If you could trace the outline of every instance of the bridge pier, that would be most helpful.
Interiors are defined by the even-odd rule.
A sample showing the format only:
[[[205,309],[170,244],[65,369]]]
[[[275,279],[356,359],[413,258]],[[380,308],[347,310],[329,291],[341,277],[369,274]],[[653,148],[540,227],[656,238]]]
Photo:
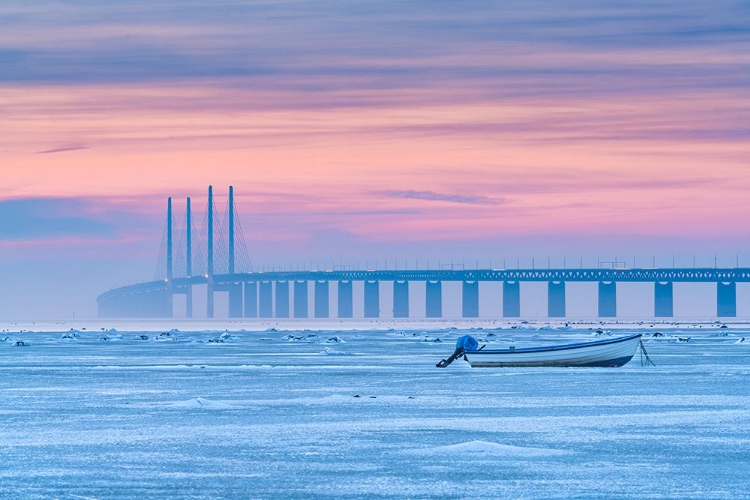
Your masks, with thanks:
[[[598,317],[616,317],[617,308],[616,305],[616,281],[607,282],[601,281],[598,284]]]
[[[294,318],[308,318],[308,281],[294,281]]]
[[[393,281],[393,318],[409,318],[409,281]]]
[[[673,282],[654,282],[654,317],[673,317]]]
[[[210,276],[207,285],[207,301],[206,306],[207,304],[206,318],[210,319],[214,318],[214,285]]]
[[[520,317],[520,282],[516,281],[503,281],[503,317]]]
[[[166,308],[167,306],[167,313],[166,317],[169,318],[174,318],[174,292],[171,290],[168,291],[167,303]]]
[[[289,281],[277,281],[275,284],[275,297],[276,301],[275,318],[289,318],[290,314],[289,285]]]
[[[426,318],[442,318],[442,281],[426,281]]]
[[[193,318],[193,292],[192,285],[188,284],[186,287],[186,318],[189,319]]]
[[[338,281],[338,318],[353,318],[353,287],[351,281]]]
[[[314,298],[315,318],[329,318],[330,313],[329,304],[329,281],[315,281],[314,290]]]
[[[186,202],[186,221],[185,225],[186,229],[186,261],[185,276],[189,277],[193,275],[192,256],[192,220],[191,201],[190,197],[187,197]],[[193,292],[192,285],[189,283],[186,287],[186,318],[193,318]]]
[[[364,283],[364,318],[379,318],[379,281],[366,281]]]
[[[479,315],[479,282],[477,281],[469,282],[471,281],[463,281],[462,286],[462,317],[467,318],[477,318]]]
[[[717,282],[717,317],[736,317],[736,282]]]
[[[271,281],[261,281],[259,284],[259,314],[260,318],[273,318],[273,286]]]
[[[228,287],[228,318],[243,318],[243,287],[242,283],[230,283]]]
[[[553,318],[564,318],[566,315],[566,286],[564,281],[548,281],[548,317]]]
[[[258,318],[258,289],[257,282],[246,282],[244,292],[244,317],[249,318]]]
[[[214,285],[213,281],[214,271],[214,249],[213,210],[213,191],[212,186],[209,186],[208,191],[207,222],[207,303],[207,319],[214,318]]]

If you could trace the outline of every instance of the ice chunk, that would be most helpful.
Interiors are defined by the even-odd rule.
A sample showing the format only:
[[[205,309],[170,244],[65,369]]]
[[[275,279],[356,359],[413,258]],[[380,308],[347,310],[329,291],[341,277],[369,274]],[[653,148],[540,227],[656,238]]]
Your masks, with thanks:
[[[338,336],[334,336],[326,339],[317,341],[317,343],[322,344],[334,344],[345,343],[345,341],[339,337]]]
[[[316,334],[309,334],[305,336],[296,336],[289,334],[280,339],[289,342],[302,342],[315,343],[319,343],[320,337]]]

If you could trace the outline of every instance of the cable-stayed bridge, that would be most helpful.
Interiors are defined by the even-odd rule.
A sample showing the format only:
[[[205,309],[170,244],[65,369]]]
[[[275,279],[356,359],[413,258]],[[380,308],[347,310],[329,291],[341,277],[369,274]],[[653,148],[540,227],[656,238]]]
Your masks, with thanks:
[[[194,238],[191,199],[187,198],[184,224],[176,229],[171,197],[168,201],[166,227],[155,280],[110,290],[97,297],[99,316],[105,318],[173,318],[174,295],[185,295],[186,317],[191,318],[194,310],[193,287],[205,287],[206,318],[214,318],[216,293],[228,293],[228,318],[330,318],[332,297],[336,304],[337,318],[350,318],[354,316],[353,282],[363,282],[364,318],[381,318],[380,283],[392,281],[392,317],[410,318],[410,283],[423,282],[426,318],[443,317],[443,282],[461,282],[461,311],[464,318],[479,317],[479,283],[484,282],[502,282],[502,302],[497,309],[497,317],[515,318],[521,315],[520,283],[525,282],[547,282],[548,318],[566,318],[566,282],[594,282],[598,284],[598,316],[604,318],[617,316],[617,282],[646,282],[654,285],[654,317],[674,317],[674,282],[694,283],[707,282],[716,284],[716,317],[733,317],[737,316],[737,282],[750,282],[750,268],[642,268],[574,269],[377,270],[253,271],[235,205],[233,187],[229,188],[227,207],[220,219],[214,202],[213,189],[209,186],[207,207],[198,237]],[[309,311],[308,300],[311,287],[313,294],[313,311]]]

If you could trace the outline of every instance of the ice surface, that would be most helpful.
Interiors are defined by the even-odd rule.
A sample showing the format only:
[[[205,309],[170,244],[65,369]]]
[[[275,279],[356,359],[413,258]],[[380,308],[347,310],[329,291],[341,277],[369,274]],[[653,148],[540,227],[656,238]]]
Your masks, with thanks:
[[[547,456],[564,454],[569,453],[566,451],[542,448],[526,447],[508,445],[478,440],[468,442],[411,451],[410,453],[426,455],[438,455],[442,456],[454,454],[462,455],[466,454],[471,455],[494,455],[501,459],[512,460],[517,457],[542,456]]]
[[[196,398],[193,398],[186,401],[180,401],[164,405],[174,408],[197,409],[226,409],[235,408],[232,405],[221,402],[212,401],[200,397]]]
[[[520,324],[507,321],[449,322],[274,322],[181,322],[0,325],[0,470],[0,498],[709,498],[748,498],[750,374],[749,326],[741,323],[623,323]],[[461,360],[442,370],[433,365],[450,354],[458,336],[468,334],[491,341],[522,346],[596,340],[597,329],[615,335],[639,331],[655,367],[642,367],[638,357],[622,368],[529,368],[473,369]]]

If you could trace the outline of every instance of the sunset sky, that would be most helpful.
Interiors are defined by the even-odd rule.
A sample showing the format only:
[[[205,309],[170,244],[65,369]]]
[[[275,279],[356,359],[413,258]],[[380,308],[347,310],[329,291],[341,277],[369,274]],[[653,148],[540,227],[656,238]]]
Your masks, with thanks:
[[[525,267],[584,263],[588,267],[617,258],[638,266],[714,266],[750,265],[750,4],[741,1],[671,2],[473,2],[413,1],[409,2],[65,1],[12,0],[0,3],[0,273],[0,319],[93,317],[98,294],[112,287],[153,279],[170,195],[181,220],[185,196],[192,196],[198,226],[203,218],[207,185],[213,185],[223,211],[228,185],[233,185],[253,266],[300,266],[318,261],[359,262],[451,262],[484,267],[507,260]]]

